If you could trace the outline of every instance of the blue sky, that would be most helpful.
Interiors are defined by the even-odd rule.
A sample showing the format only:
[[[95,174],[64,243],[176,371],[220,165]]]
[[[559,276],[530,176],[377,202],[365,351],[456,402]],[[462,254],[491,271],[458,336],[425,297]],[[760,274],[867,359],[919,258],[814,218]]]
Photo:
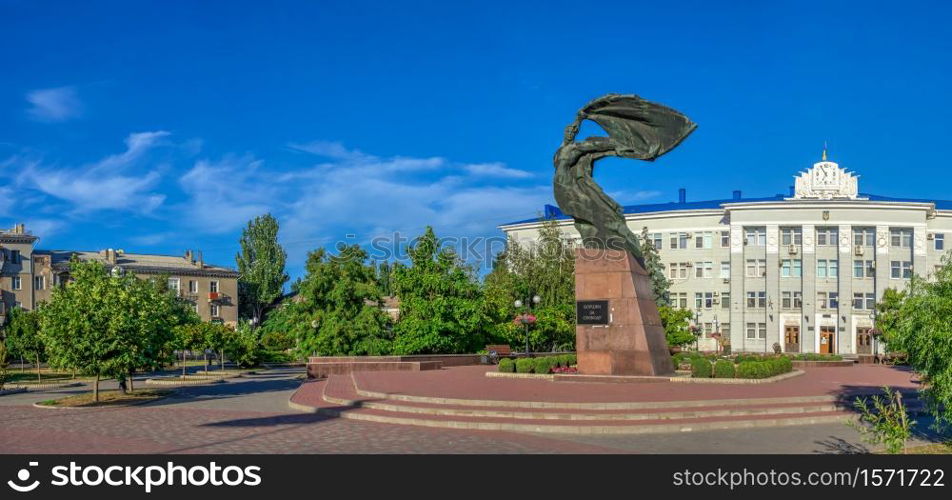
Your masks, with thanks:
[[[293,275],[299,273],[307,250],[343,239],[366,243],[371,237],[396,231],[416,236],[428,223],[447,236],[499,235],[497,224],[534,216],[551,199],[551,159],[564,127],[587,100],[607,92],[635,93],[680,109],[700,126],[676,151],[654,163],[609,160],[600,164],[597,179],[624,204],[672,201],[683,186],[692,200],[728,197],[733,188],[753,197],[785,192],[795,173],[817,161],[824,141],[829,143],[831,159],[861,174],[860,191],[896,196],[951,199],[948,158],[952,36],[948,34],[949,4],[910,2],[602,2],[588,7],[584,2],[212,2],[62,2],[0,0],[0,226],[25,221],[46,248],[101,249],[178,254],[186,248],[202,249],[208,261],[233,267],[239,230],[250,217],[270,210],[280,219]]]

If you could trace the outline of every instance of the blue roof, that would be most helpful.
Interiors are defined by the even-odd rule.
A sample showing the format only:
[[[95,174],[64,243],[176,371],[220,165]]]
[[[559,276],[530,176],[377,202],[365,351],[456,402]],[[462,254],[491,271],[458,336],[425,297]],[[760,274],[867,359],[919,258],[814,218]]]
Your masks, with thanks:
[[[778,194],[773,196],[753,198],[735,198],[686,202],[675,202],[633,205],[623,206],[624,214],[630,214],[690,210],[715,209],[721,208],[723,204],[730,203],[763,202],[782,201],[791,196],[782,194]],[[890,197],[864,193],[858,195],[872,201],[902,202],[919,203],[934,203],[937,210],[952,210],[952,200],[936,200]],[[546,204],[544,208],[543,216],[504,224],[509,225],[537,222],[548,219],[564,220],[569,219],[558,207]]]

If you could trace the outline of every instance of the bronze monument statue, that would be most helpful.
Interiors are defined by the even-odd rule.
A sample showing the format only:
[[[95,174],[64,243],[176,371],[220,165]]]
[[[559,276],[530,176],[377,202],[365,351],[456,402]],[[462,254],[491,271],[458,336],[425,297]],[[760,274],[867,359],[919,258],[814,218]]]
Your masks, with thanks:
[[[675,373],[638,239],[627,226],[622,207],[605,193],[593,179],[594,163],[607,155],[651,161],[674,148],[695,129],[696,125],[677,111],[632,95],[610,94],[591,101],[579,111],[574,122],[566,128],[563,141],[554,158],[555,169],[554,188],[555,199],[563,212],[574,218],[575,226],[583,239],[583,247],[576,249],[575,283],[576,307],[576,346],[579,372],[588,375],[617,376],[669,376]],[[594,121],[607,132],[608,137],[593,137],[575,142],[582,120]]]
[[[554,196],[562,212],[574,218],[576,228],[582,236],[584,245],[589,248],[625,249],[642,264],[642,256],[638,239],[626,225],[622,207],[605,193],[593,179],[594,161],[607,156],[614,156],[652,161],[674,148],[695,129],[696,125],[678,111],[643,99],[635,95],[609,94],[593,100],[578,111],[575,121],[565,129],[563,141],[555,156]],[[607,132],[608,137],[590,137],[580,142],[575,142],[581,123],[586,119],[594,121]]]

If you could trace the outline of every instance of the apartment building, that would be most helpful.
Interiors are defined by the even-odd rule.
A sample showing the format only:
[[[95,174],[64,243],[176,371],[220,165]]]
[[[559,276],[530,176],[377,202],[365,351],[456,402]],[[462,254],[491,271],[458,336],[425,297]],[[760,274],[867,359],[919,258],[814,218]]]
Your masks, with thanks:
[[[775,342],[785,352],[869,354],[874,344],[870,331],[875,325],[875,305],[887,288],[904,289],[913,273],[927,276],[939,266],[950,247],[948,240],[952,235],[952,201],[899,198],[859,193],[857,176],[827,159],[825,151],[822,160],[795,177],[795,183],[786,194],[757,198],[744,198],[739,190],[729,199],[689,202],[682,188],[678,202],[624,207],[629,227],[638,235],[647,226],[651,242],[658,250],[672,285],[670,289],[673,305],[694,311],[694,322],[703,333],[698,343],[701,350],[714,350],[714,332],[730,337],[733,351],[772,352]],[[499,226],[512,239],[529,244],[538,237],[539,218]],[[556,207],[546,206],[546,217],[557,219],[566,233],[579,237],[572,224]]]
[[[112,273],[133,273],[140,278],[166,278],[170,289],[193,305],[199,316],[206,321],[221,322],[235,327],[238,316],[238,274],[235,270],[205,263],[200,252],[187,251],[181,256],[126,253],[122,250],[107,249],[99,251],[47,250],[35,248],[38,237],[29,233],[22,224],[17,224],[12,230],[0,232],[0,316],[5,316],[10,307],[22,307],[29,310],[49,299],[53,288],[67,282],[70,262],[74,256],[83,261],[98,261]]]

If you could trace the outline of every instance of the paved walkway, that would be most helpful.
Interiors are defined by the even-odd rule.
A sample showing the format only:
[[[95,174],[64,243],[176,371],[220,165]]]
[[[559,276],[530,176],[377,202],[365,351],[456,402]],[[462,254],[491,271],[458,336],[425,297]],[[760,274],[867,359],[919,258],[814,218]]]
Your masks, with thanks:
[[[448,453],[825,453],[861,450],[863,446],[855,432],[844,425],[823,425],[772,429],[702,432],[673,435],[559,437],[514,433],[431,429],[326,418],[289,411],[286,400],[300,384],[297,371],[276,370],[220,384],[180,389],[173,397],[147,405],[123,408],[62,410],[32,408],[33,402],[89,390],[85,387],[0,396],[0,453]]]

